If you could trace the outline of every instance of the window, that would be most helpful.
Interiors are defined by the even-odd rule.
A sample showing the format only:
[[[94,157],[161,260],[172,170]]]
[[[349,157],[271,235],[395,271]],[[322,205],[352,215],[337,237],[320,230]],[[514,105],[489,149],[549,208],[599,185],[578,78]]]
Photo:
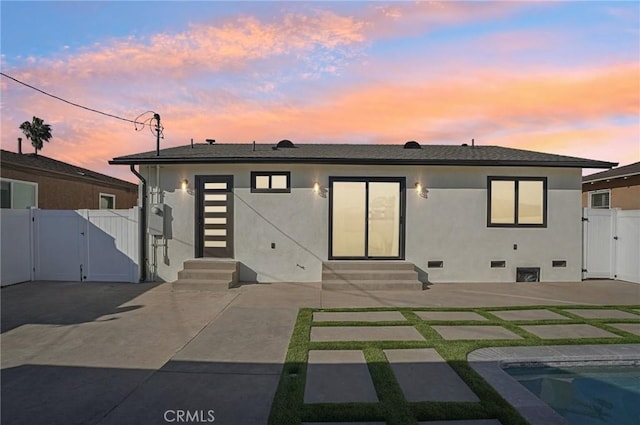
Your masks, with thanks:
[[[492,227],[546,227],[547,178],[517,177],[488,177],[488,209],[487,226]]]
[[[115,209],[115,202],[116,198],[115,195],[100,193],[99,198],[99,208],[102,209]]]
[[[258,193],[290,193],[291,188],[290,181],[290,172],[251,172],[251,192]]]
[[[0,182],[0,204],[1,208],[23,209],[31,207],[37,207],[37,183],[8,179],[2,179]]]
[[[610,189],[597,191],[589,192],[590,202],[590,208],[603,209],[610,209]]]

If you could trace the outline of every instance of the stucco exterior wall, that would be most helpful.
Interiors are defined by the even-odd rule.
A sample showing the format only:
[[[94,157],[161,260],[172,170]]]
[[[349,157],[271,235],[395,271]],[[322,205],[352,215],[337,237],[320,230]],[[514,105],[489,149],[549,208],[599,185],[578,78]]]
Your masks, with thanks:
[[[323,189],[328,189],[329,176],[406,177],[407,186],[406,201],[406,260],[416,264],[422,279],[434,282],[515,282],[516,267],[541,267],[541,281],[579,281],[581,277],[581,179],[580,169],[502,167],[403,166],[292,165],[232,164],[226,165],[166,165],[160,167],[160,194],[158,199],[150,198],[150,202],[159,201],[166,204],[166,247],[151,248],[149,257],[158,278],[167,281],[175,280],[185,260],[194,258],[195,175],[234,175],[235,243],[235,258],[242,263],[240,279],[244,281],[275,282],[316,282],[321,280],[322,263],[328,256],[329,196],[323,197],[313,192],[313,182],[318,181]],[[548,228],[487,228],[487,176],[548,177]],[[250,171],[291,171],[292,193],[250,193]],[[156,184],[156,167],[141,167],[152,189]],[[428,190],[427,198],[418,196],[413,188],[416,181]],[[444,268],[428,269],[426,263],[431,260],[444,261]],[[490,268],[491,260],[506,260],[506,268]],[[568,265],[563,268],[552,268],[552,260],[564,260]],[[184,178],[189,180],[189,190],[183,191],[179,185]]]
[[[128,190],[120,187],[97,184],[79,179],[75,180],[62,176],[30,173],[3,166],[0,172],[0,176],[4,178],[38,183],[38,209],[60,209],[64,210],[81,209],[99,209],[99,193],[111,194],[116,196],[116,208],[127,209],[137,205],[138,194],[135,186]]]

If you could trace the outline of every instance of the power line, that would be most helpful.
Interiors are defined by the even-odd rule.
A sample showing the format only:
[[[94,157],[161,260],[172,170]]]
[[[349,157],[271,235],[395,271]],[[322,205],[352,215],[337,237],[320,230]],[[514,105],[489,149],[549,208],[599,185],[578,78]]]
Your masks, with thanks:
[[[91,108],[69,101],[58,96],[54,95],[17,79],[7,74],[0,72],[0,76],[1,75],[29,88],[30,88],[43,94],[73,106],[89,111],[120,120],[132,123],[136,126],[136,130],[138,130],[137,125],[141,124],[143,129],[145,125],[150,125],[147,120],[141,122],[136,120],[145,114],[142,114],[134,120],[132,120],[107,113]],[[147,112],[153,112],[152,110]]]

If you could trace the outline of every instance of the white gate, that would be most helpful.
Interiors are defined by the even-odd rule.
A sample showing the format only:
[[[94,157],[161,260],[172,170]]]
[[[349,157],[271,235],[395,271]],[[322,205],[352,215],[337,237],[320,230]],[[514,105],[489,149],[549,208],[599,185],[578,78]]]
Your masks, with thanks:
[[[97,281],[126,281],[135,282],[138,278],[139,234],[138,221],[138,208],[127,210],[82,210],[85,226],[85,273],[82,280]]]
[[[0,284],[3,286],[25,281],[32,280],[33,263],[32,238],[32,217],[31,210],[14,210],[4,209],[1,211],[0,228]]]
[[[106,281],[137,282],[139,277],[138,259],[139,217],[139,207],[126,210],[79,210],[75,211],[61,210],[1,210],[0,216],[2,224],[1,243],[1,283],[5,285],[31,280],[85,281]]]
[[[623,211],[615,209],[593,209],[585,208],[583,214],[583,278],[597,278],[618,279],[632,282],[640,283],[640,211]]]
[[[618,211],[616,223],[616,239],[614,238],[616,248],[615,257],[616,260],[614,278],[637,283],[640,283],[640,210],[633,210],[629,211]]]
[[[84,229],[82,216],[76,211],[58,210],[34,210],[35,258],[35,280],[82,281],[84,262],[83,247]]]

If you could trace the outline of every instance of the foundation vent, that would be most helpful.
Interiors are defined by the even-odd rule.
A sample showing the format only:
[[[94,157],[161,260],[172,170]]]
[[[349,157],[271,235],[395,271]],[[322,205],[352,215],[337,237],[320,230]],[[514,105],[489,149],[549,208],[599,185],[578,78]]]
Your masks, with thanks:
[[[516,282],[540,282],[540,267],[530,267],[522,268],[518,267],[516,271]]]
[[[443,268],[443,261],[436,260],[438,261],[428,261],[427,266],[429,268]]]

